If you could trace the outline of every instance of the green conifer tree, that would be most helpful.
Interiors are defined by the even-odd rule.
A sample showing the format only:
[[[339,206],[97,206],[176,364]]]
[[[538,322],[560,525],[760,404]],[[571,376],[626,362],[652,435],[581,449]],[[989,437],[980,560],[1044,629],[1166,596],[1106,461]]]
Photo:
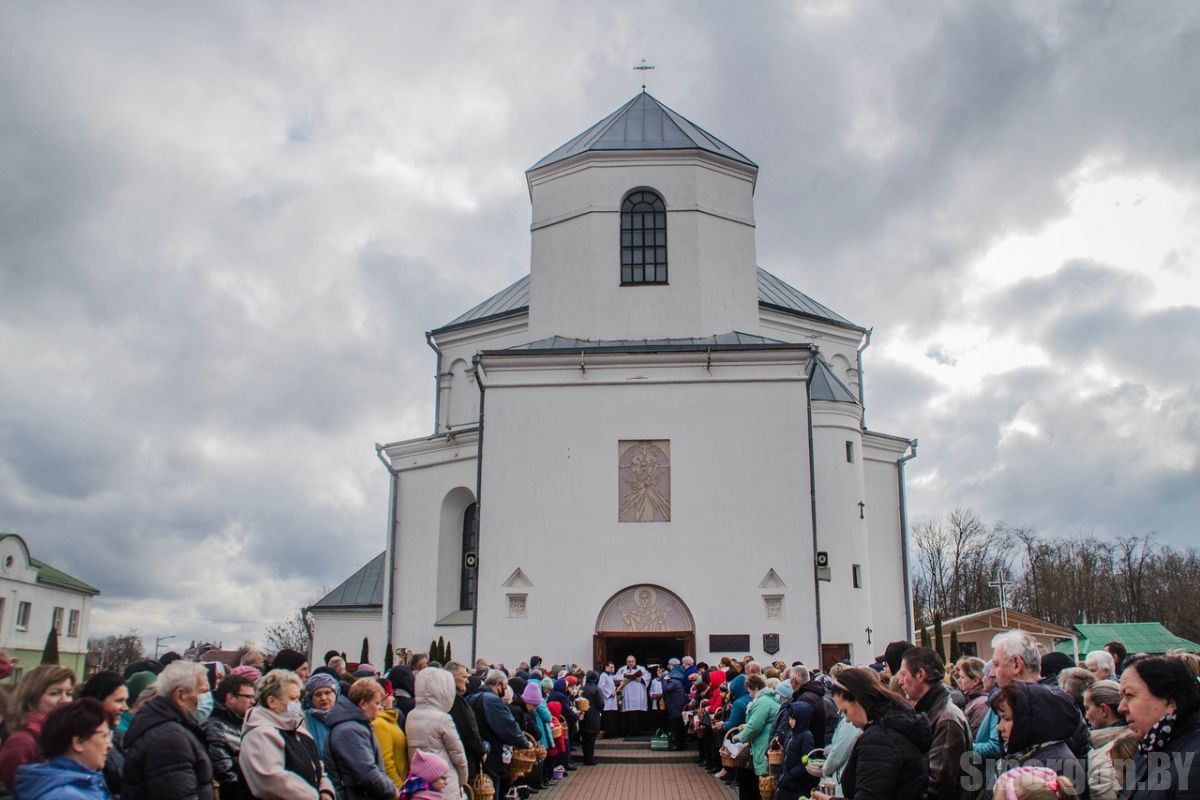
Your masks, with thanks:
[[[934,644],[933,648],[943,663],[946,661],[945,648],[945,643],[943,637],[942,620],[940,611],[934,614],[934,631],[933,635],[934,639]]]
[[[360,663],[369,663],[369,643],[368,638],[364,636],[363,638],[360,657]]]
[[[58,644],[58,636],[57,631],[52,624],[48,633],[41,660],[41,664],[51,664],[56,665],[60,664],[60,658]]]

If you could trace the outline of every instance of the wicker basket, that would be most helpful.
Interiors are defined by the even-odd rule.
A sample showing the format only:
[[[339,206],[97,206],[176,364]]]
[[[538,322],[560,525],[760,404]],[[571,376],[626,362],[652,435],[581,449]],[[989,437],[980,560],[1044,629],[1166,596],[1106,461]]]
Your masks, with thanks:
[[[489,776],[481,770],[469,787],[472,800],[493,800],[495,793],[495,788],[493,783]]]
[[[773,800],[778,784],[777,777],[769,775],[758,776],[759,790],[762,800]]]
[[[550,727],[551,737],[556,741],[564,736],[564,723],[557,717],[552,719]]]
[[[506,772],[507,777],[511,780],[515,780],[527,774],[531,771],[538,760],[536,753],[537,743],[527,731],[525,735],[530,745],[525,748],[518,748],[513,750],[511,759]]]
[[[785,757],[785,752],[780,740],[777,738],[772,740],[766,753],[768,765],[773,767],[782,765]]]
[[[743,769],[747,767],[750,761],[751,749],[748,744],[742,749],[736,757],[729,755],[725,745],[731,735],[736,734],[746,726],[740,725],[732,728],[726,732],[723,738],[723,743],[720,749],[720,754],[722,766],[727,769]]]

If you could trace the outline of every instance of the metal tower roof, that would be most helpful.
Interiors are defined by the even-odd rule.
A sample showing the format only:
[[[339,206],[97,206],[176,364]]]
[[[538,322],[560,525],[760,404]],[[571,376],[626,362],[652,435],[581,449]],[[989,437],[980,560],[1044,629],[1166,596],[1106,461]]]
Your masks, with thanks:
[[[661,103],[651,95],[643,91],[620,108],[535,163],[529,171],[590,151],[679,150],[700,149],[757,168],[753,161]]]

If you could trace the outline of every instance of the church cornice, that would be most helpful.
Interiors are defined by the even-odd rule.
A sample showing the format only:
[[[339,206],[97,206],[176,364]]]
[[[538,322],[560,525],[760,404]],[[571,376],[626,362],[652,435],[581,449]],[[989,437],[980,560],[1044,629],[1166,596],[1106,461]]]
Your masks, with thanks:
[[[700,167],[727,176],[747,181],[751,184],[751,192],[756,187],[757,167],[742,164],[702,150],[683,149],[666,151],[641,151],[587,152],[527,173],[527,184],[531,199],[534,187],[589,169],[668,167]]]
[[[620,208],[618,204],[604,205],[591,204],[540,220],[534,221],[531,225],[531,231],[542,229],[593,213],[603,213],[620,214]],[[739,224],[752,228],[756,227],[755,221],[751,218],[726,213],[716,208],[700,204],[671,205],[667,210],[668,215],[691,212],[703,214]]]
[[[760,382],[807,382],[807,364],[813,355],[811,345],[787,344],[726,347],[722,346],[638,349],[606,349],[566,351],[494,351],[480,353],[476,358],[476,376],[485,389],[524,386],[567,386],[681,384],[689,383],[704,384]]]

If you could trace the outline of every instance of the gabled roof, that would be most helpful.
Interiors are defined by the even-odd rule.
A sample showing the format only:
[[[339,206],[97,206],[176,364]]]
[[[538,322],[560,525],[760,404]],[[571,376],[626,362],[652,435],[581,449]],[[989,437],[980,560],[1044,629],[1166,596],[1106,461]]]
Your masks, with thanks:
[[[815,361],[809,384],[809,395],[811,400],[818,400],[859,404],[857,396],[838,379],[824,360],[818,357]]]
[[[757,267],[757,281],[759,305],[783,312],[837,326],[859,331],[865,330],[848,320],[762,268]],[[494,320],[528,311],[530,275],[526,275],[515,282],[434,331],[436,333],[484,321]]]
[[[100,594],[100,590],[54,567],[31,556],[29,564],[38,571],[37,581],[41,583],[94,595]]]
[[[1073,626],[1080,635],[1079,648],[1081,655],[1093,650],[1101,649],[1108,641],[1120,641],[1126,648],[1130,655],[1137,653],[1162,654],[1172,649],[1182,649],[1192,652],[1200,651],[1200,644],[1175,635],[1159,622],[1142,622],[1136,623],[1081,624]],[[1055,648],[1061,652],[1072,653],[1069,641]]]
[[[29,566],[37,571],[36,582],[48,585],[93,595],[100,594],[100,590],[32,556],[27,545],[22,537],[15,533],[0,533],[0,541],[10,537],[15,538],[21,545],[28,559]]]
[[[383,585],[385,553],[381,553],[366,564],[309,609],[317,609],[383,607]]]
[[[681,150],[692,149],[704,150],[753,167],[757,166],[750,159],[669,108],[643,90],[623,106],[538,161],[529,172],[589,151]]]
[[[623,340],[592,340],[553,336],[493,352],[507,353],[517,351],[635,351],[693,350],[706,348],[773,347],[797,347],[806,346],[761,336],[734,331],[726,333],[702,337]]]

